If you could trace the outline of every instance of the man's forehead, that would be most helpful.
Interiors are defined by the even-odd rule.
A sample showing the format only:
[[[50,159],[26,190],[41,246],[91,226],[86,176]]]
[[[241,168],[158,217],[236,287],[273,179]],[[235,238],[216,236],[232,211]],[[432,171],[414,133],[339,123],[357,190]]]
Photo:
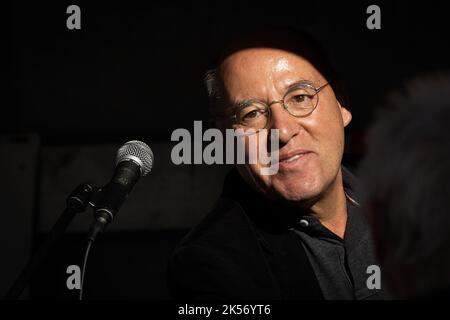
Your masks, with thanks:
[[[232,66],[236,64],[253,64],[262,62],[271,63],[275,63],[280,60],[284,60],[285,63],[289,62],[294,63],[297,61],[305,61],[305,58],[295,53],[281,49],[275,48],[258,47],[256,48],[248,48],[244,49],[234,52],[228,56],[224,59],[221,65],[222,67]]]
[[[285,57],[279,57],[275,62],[273,67],[276,72],[290,71],[289,70],[290,67],[288,59]]]
[[[276,77],[272,80],[279,82],[284,87],[289,87],[291,84],[300,80],[305,80],[314,83],[319,82],[320,74],[312,64],[304,58],[294,53],[279,49],[267,48],[252,48],[235,52],[224,60],[220,67],[220,72],[225,82],[239,80],[246,81],[261,80],[270,77]]]

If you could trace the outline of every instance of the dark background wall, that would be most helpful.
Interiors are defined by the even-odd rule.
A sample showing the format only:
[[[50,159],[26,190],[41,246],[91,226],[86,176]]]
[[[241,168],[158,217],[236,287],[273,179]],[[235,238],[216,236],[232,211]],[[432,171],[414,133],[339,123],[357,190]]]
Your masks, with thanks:
[[[227,2],[198,5],[163,2],[75,2],[59,1],[54,3],[22,2],[11,3],[4,13],[9,20],[7,58],[8,82],[0,118],[1,167],[7,167],[6,182],[0,191],[5,208],[1,215],[6,221],[2,226],[0,295],[11,285],[30,253],[57,219],[67,195],[76,185],[89,179],[98,185],[107,182],[114,168],[114,152],[123,142],[133,139],[143,140],[151,146],[156,156],[155,167],[150,176],[138,184],[106,236],[95,248],[88,275],[87,292],[93,298],[167,298],[164,277],[165,261],[174,245],[185,232],[205,215],[219,194],[223,178],[229,168],[205,166],[175,166],[170,162],[171,134],[175,128],[193,129],[193,121],[207,119],[207,101],[202,80],[214,54],[228,34],[256,21],[279,21],[309,31],[324,45],[348,86],[354,120],[349,128],[346,160],[353,167],[364,153],[363,142],[364,132],[387,91],[397,87],[404,80],[412,76],[449,70],[448,22],[445,2],[415,3],[404,1],[361,1],[357,3],[337,1],[297,1],[293,3],[257,3]],[[65,288],[65,266],[80,263],[81,252],[80,237],[86,230],[91,217],[87,214],[73,221],[67,236],[41,271],[28,296],[36,298],[54,297],[73,298],[74,294]],[[366,29],[366,7],[371,4],[380,5],[382,14],[382,30]],[[66,9],[72,3],[81,7],[81,30],[68,30]]]

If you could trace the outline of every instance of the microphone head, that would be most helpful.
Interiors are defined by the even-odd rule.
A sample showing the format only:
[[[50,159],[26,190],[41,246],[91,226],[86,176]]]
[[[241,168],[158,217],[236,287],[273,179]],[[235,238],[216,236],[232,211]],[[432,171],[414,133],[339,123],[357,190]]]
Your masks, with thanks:
[[[136,140],[132,140],[127,142],[119,148],[117,153],[116,160],[116,165],[124,161],[133,161],[140,166],[141,176],[147,175],[151,170],[153,166],[154,156],[152,151],[148,145],[141,141]]]

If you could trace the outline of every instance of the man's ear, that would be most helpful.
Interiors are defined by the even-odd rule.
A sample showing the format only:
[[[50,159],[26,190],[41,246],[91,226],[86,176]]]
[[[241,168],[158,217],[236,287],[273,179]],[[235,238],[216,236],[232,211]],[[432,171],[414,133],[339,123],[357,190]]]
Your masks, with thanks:
[[[338,103],[340,110],[344,126],[345,127],[350,123],[352,119],[352,115],[350,111],[344,107],[338,102]]]

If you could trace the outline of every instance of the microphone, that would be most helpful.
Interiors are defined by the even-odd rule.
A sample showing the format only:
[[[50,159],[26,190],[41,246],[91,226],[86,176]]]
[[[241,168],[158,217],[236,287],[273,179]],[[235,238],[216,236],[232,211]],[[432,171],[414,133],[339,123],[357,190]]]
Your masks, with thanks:
[[[128,195],[138,180],[149,173],[153,167],[154,159],[153,153],[149,146],[143,142],[137,140],[133,140],[125,143],[118,149],[116,159],[116,168],[112,178],[107,185],[98,189],[93,196],[90,204],[94,209],[94,221],[88,233],[88,240],[94,241],[99,233],[103,232],[104,228],[111,223],[124,201],[127,199]]]

